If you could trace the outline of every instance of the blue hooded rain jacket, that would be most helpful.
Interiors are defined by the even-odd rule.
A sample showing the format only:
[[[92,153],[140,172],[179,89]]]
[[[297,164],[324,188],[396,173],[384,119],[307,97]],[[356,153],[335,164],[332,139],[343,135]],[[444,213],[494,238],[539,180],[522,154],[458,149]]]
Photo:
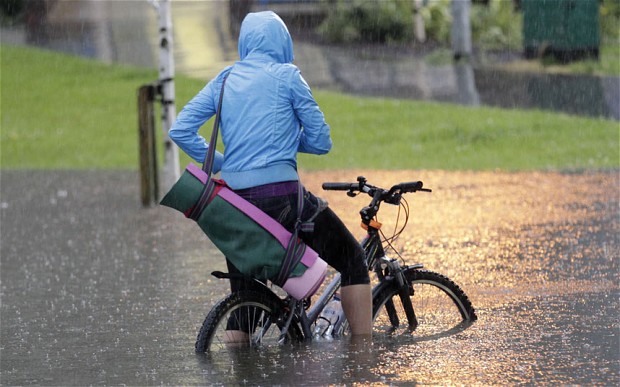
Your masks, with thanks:
[[[232,66],[226,68],[212,80],[182,109],[169,133],[170,138],[184,151],[197,162],[203,163],[209,144],[198,132],[199,128],[215,114],[223,78],[230,72],[226,83],[222,108],[220,129],[224,146],[224,155],[218,152],[215,157],[214,172],[221,171],[221,177],[234,189],[242,189],[277,182],[298,180],[297,169],[297,153],[326,154],[331,148],[330,129],[299,69],[293,63],[293,45],[291,37],[284,23],[275,13],[269,11],[248,14],[242,23],[238,45],[240,59]]]

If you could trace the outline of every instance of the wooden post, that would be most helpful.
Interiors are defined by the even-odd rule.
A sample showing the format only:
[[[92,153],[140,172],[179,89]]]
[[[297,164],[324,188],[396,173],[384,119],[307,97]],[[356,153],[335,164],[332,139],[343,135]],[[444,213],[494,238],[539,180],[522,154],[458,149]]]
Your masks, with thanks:
[[[141,200],[144,207],[149,207],[158,203],[159,193],[159,185],[156,146],[154,101],[157,94],[157,84],[142,85],[138,91],[139,139],[140,170],[141,188]]]

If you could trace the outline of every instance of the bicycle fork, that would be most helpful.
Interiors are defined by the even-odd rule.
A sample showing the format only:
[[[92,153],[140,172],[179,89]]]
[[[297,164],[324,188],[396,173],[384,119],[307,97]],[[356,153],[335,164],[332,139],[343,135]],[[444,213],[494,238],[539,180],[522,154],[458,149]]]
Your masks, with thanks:
[[[408,321],[409,329],[414,330],[418,327],[418,321],[410,297],[414,295],[413,286],[409,283],[404,274],[406,270],[411,268],[415,269],[422,268],[423,264],[419,264],[412,266],[401,266],[396,259],[390,259],[384,256],[380,260],[380,266],[381,270],[376,270],[380,280],[386,279],[384,273],[386,269],[388,274],[392,279],[397,287],[402,306]],[[394,302],[390,300],[384,304],[390,321],[393,327],[398,327],[400,323]]]

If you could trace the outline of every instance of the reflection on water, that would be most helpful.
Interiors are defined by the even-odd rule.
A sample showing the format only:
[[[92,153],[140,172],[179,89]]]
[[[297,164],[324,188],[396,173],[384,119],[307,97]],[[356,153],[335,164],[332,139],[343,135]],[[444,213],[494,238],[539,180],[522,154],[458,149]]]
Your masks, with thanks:
[[[583,115],[620,119],[620,77],[575,76],[540,74],[520,74],[483,68],[474,68],[468,63],[439,65],[430,64],[409,48],[374,47],[370,48],[324,46],[297,39],[295,43],[295,61],[311,85],[364,95],[419,99],[473,105],[545,109]],[[48,1],[44,11],[36,10],[25,27],[3,28],[2,42],[31,44],[106,61],[153,67],[157,65],[157,11],[146,1]],[[236,58],[236,44],[228,33],[226,7],[220,2],[175,1],[172,6],[174,31],[175,65],[176,71],[207,80],[212,77],[225,65],[232,63]]]
[[[376,345],[359,344],[340,340],[316,343],[302,343],[293,351],[283,351],[277,348],[268,349],[238,350],[232,349],[217,356],[203,355],[195,355],[199,366],[203,371],[205,384],[216,382],[228,385],[263,384],[300,385],[318,385],[355,383],[374,383],[388,379],[375,371],[382,354],[375,349]]]
[[[371,347],[340,340],[302,344],[297,348],[231,353],[213,358],[193,354],[195,336],[208,310],[228,289],[226,282],[210,278],[210,271],[224,269],[223,258],[207,241],[195,225],[170,209],[141,209],[137,172],[2,171],[1,200],[1,316],[0,376],[3,384],[81,385],[100,384],[233,385],[411,384],[590,384],[617,385],[620,380],[620,358],[618,276],[620,221],[618,172],[575,174],[545,173],[482,173],[427,171],[407,172],[363,171],[371,182],[379,185],[420,178],[434,193],[410,195],[411,223],[396,245],[413,262],[422,262],[429,269],[448,274],[467,291],[480,316],[472,326],[430,339],[412,335],[376,337]],[[367,201],[335,192],[321,192],[357,236],[362,236],[357,211]],[[308,188],[319,193],[321,181],[352,180],[360,171],[303,173]],[[390,230],[389,207],[385,207],[384,230]]]

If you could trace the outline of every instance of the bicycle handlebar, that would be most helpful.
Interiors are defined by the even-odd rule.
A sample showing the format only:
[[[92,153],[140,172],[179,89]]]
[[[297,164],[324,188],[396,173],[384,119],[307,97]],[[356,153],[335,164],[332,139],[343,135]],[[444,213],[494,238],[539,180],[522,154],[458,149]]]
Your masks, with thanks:
[[[359,190],[359,184],[357,183],[346,183],[330,182],[326,182],[322,184],[322,188],[325,190],[346,191],[354,191]]]
[[[380,202],[396,205],[400,205],[402,196],[405,193],[421,191],[428,192],[432,192],[432,190],[423,187],[423,181],[406,182],[400,183],[393,186],[388,190],[367,184],[365,177],[359,176],[356,183],[350,183],[328,182],[322,184],[322,188],[326,190],[347,191],[347,195],[351,197],[356,196],[358,192],[363,192],[368,194],[372,199],[369,205],[363,208],[360,212],[362,219],[362,223],[367,226],[371,225],[372,220],[379,210]],[[372,225],[373,229],[378,229],[376,225]]]
[[[326,182],[322,184],[322,188],[326,190],[347,191],[352,194],[356,192],[363,192],[367,193],[371,196],[374,196],[376,192],[381,192],[382,196],[389,197],[396,193],[400,194],[404,193],[420,191],[429,192],[433,191],[423,187],[423,181],[406,182],[400,183],[393,186],[388,190],[387,190],[367,184],[364,177],[360,176],[357,183]]]

